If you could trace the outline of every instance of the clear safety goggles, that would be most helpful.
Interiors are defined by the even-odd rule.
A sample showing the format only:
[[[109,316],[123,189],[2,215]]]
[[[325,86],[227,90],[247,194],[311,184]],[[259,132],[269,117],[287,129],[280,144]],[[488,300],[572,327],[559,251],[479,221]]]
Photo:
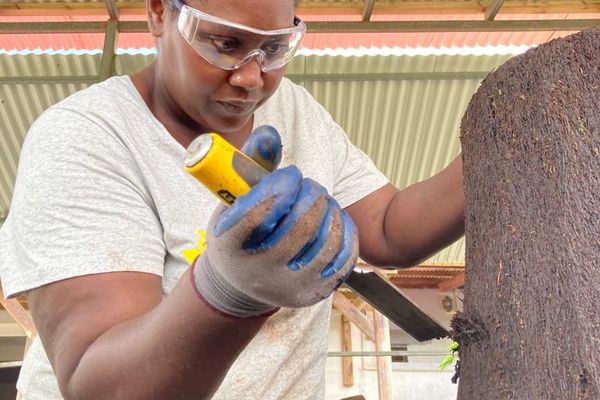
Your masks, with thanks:
[[[289,62],[300,45],[306,30],[305,24],[298,17],[294,17],[294,26],[289,28],[265,31],[233,22],[208,14],[177,1],[180,11],[178,22],[178,28],[184,38],[201,57],[214,66],[227,70],[237,69],[253,59],[257,59],[262,71],[265,72],[281,68]]]

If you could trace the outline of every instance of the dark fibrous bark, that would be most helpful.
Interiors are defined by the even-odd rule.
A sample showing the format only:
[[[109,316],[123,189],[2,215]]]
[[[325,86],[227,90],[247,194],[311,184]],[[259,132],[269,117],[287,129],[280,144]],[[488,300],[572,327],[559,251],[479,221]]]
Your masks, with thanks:
[[[453,337],[461,340],[459,400],[525,399],[584,400],[600,400],[600,30],[589,30],[544,44],[510,60],[486,78],[470,103],[461,125],[465,181],[466,211],[466,278],[464,309],[453,325]]]

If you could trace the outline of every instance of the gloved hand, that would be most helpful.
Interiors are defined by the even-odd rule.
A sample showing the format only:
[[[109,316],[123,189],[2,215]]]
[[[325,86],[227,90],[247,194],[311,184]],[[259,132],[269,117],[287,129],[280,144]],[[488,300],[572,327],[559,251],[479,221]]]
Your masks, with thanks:
[[[349,216],[326,191],[323,187],[311,179],[305,178],[294,165],[273,172],[265,177],[245,195],[238,198],[230,209],[220,206],[213,212],[207,231],[207,249],[195,262],[192,276],[197,291],[212,307],[226,314],[239,317],[257,316],[272,313],[279,307],[302,307],[312,305],[326,298],[340,285],[353,269],[358,255],[358,239],[356,227]],[[261,127],[254,131],[243,150],[263,166],[275,168],[281,156],[281,144],[278,132],[272,127]]]

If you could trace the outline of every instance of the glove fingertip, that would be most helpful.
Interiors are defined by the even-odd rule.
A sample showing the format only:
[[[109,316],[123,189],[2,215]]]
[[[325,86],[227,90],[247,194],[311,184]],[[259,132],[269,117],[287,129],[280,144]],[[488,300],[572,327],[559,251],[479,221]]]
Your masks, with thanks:
[[[340,210],[344,229],[341,249],[332,261],[322,270],[321,275],[322,278],[328,278],[332,276],[337,272],[343,269],[351,259],[351,264],[354,264],[358,255],[356,251],[358,247],[358,239],[356,227],[354,223],[348,214],[344,210]]]
[[[245,195],[238,198],[230,209],[223,213],[215,226],[214,235],[219,236],[241,221],[253,210],[263,205],[266,201],[270,201],[269,207],[265,208],[264,214],[255,220],[256,226],[250,227],[254,232],[243,241],[243,248],[249,250],[260,245],[264,237],[268,236],[282,217],[289,212],[296,199],[302,178],[300,171],[295,167],[291,166],[276,171],[266,176]]]
[[[242,151],[264,168],[269,171],[274,171],[280,163],[282,156],[282,141],[279,132],[273,127],[269,125],[263,125],[256,128],[251,134],[243,146]]]

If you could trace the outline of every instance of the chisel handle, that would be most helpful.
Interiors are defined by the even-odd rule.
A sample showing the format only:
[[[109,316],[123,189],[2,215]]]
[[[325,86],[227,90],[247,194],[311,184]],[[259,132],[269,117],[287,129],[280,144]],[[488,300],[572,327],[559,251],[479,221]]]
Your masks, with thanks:
[[[231,206],[236,198],[247,193],[268,171],[256,162],[216,133],[199,135],[187,148],[186,155],[184,162],[186,171],[192,175],[214,194],[227,206]]]

